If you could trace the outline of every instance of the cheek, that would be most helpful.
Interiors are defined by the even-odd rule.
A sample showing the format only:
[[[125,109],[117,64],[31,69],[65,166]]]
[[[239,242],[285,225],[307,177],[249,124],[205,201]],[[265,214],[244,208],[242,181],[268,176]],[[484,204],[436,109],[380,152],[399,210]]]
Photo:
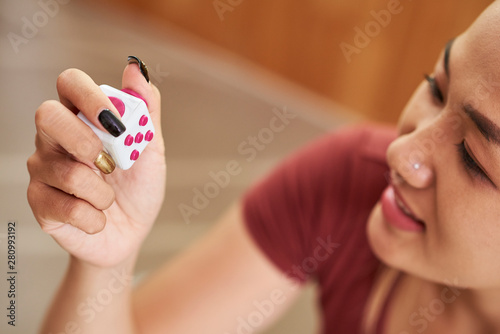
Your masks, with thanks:
[[[439,276],[451,279],[457,278],[461,282],[470,287],[486,287],[500,284],[500,219],[500,210],[491,201],[492,197],[480,191],[476,184],[475,187],[462,176],[458,179],[451,170],[449,178],[441,178],[442,182],[437,185],[436,208],[436,222],[429,228],[427,249],[434,259],[433,267],[440,271]]]

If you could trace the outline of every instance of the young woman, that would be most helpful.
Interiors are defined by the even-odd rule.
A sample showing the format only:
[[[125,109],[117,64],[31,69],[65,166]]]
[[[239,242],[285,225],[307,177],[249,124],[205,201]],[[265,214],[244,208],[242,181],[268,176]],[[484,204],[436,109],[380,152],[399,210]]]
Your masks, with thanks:
[[[104,174],[110,163],[101,155],[102,144],[89,128],[70,111],[81,110],[98,128],[119,134],[121,129],[115,108],[86,73],[73,69],[63,72],[56,82],[61,101],[45,101],[36,112],[36,152],[29,158],[28,167],[31,177],[27,198],[40,225],[71,255],[70,266],[45,320],[41,333],[254,333],[271,323],[293,300],[306,280],[317,281],[322,315],[322,333],[500,333],[500,190],[500,37],[500,1],[495,1],[464,34],[447,43],[432,72],[418,88],[403,112],[396,131],[375,125],[361,125],[333,133],[301,150],[248,192],[240,203],[231,208],[216,228],[134,290],[129,284],[137,254],[158,213],[163,199],[166,170],[160,124],[160,95],[149,82],[143,62],[133,57],[123,73],[123,87],[137,92],[147,100],[157,134],[132,169]]]

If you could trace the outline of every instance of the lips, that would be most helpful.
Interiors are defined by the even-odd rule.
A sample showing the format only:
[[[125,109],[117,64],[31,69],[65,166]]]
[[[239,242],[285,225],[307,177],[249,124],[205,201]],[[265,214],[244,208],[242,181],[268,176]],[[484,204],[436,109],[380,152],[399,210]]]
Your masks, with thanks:
[[[390,184],[385,190],[381,198],[382,213],[387,222],[393,226],[401,230],[413,232],[423,232],[425,229],[425,223],[416,216],[398,193],[396,189]]]

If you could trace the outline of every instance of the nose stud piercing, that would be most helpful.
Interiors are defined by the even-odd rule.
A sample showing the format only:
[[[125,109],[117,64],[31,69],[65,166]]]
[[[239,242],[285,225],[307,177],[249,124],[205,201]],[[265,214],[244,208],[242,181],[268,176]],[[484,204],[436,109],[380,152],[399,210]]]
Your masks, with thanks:
[[[415,170],[419,170],[421,166],[419,163],[415,163],[414,165],[413,163],[413,167]]]

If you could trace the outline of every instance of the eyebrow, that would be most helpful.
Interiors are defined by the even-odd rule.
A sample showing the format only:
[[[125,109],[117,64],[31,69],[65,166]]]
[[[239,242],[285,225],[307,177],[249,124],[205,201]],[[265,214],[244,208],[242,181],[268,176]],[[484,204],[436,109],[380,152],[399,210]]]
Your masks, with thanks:
[[[469,104],[465,104],[463,108],[465,113],[475,124],[478,129],[485,139],[489,142],[491,141],[496,144],[500,146],[500,128],[493,122],[479,112],[473,107]]]
[[[454,38],[450,40],[449,40],[446,45],[445,47],[444,58],[444,64],[445,72],[448,77],[450,76],[449,67],[449,61],[451,48],[455,40]]]
[[[500,128],[492,121],[486,117],[472,106],[471,104],[467,103],[463,106],[464,113],[471,119],[485,139],[489,142],[492,142],[500,146]],[[449,69],[450,57],[451,49],[455,40],[456,39],[452,39],[445,45],[444,58],[444,63],[445,73],[449,79],[450,74]]]
[[[471,105],[468,103],[463,106],[463,110],[466,115],[471,119],[485,139],[489,142],[492,142],[500,146],[500,128],[492,121],[486,117]],[[450,73],[449,70],[449,66],[451,49],[455,39],[451,39],[446,45],[444,55],[444,66],[447,77],[449,78]]]

